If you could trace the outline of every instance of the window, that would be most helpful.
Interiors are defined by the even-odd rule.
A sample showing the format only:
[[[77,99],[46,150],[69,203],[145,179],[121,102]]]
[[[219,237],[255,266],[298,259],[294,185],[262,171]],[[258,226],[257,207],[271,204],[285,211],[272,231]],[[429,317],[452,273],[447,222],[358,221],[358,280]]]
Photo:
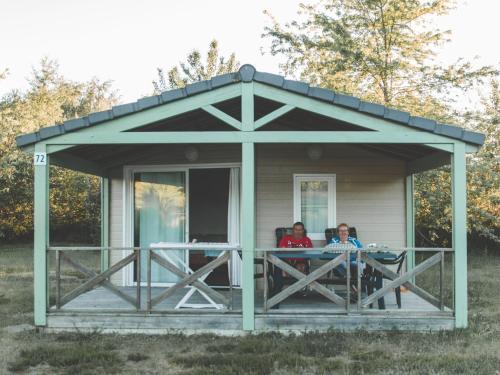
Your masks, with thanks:
[[[325,240],[324,229],[336,226],[335,199],[335,174],[320,174],[316,175],[310,174],[294,174],[294,221],[302,221],[307,231],[307,235],[314,240]]]

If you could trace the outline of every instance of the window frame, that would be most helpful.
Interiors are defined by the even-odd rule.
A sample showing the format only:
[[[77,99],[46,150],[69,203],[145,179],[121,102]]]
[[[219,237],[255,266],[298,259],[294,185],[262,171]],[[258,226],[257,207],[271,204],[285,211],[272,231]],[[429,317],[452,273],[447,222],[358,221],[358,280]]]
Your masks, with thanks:
[[[336,174],[326,174],[316,173],[306,174],[301,173],[299,174],[293,174],[293,214],[294,222],[302,221],[301,214],[302,203],[301,198],[301,182],[314,181],[326,181],[328,184],[328,191],[327,226],[323,229],[331,228],[336,226]],[[312,240],[325,240],[325,236],[324,232],[320,233],[316,233],[308,232],[307,235]]]

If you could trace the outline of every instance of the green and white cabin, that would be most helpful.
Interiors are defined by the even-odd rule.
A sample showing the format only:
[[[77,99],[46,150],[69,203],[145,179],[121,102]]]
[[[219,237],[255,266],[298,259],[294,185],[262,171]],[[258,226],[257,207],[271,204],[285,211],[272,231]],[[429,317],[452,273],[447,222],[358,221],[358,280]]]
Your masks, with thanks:
[[[227,74],[59,124],[17,138],[17,146],[34,155],[35,182],[34,207],[34,324],[50,330],[97,329],[104,331],[161,333],[179,330],[187,332],[215,331],[222,333],[274,330],[293,331],[339,329],[406,329],[417,330],[466,328],[467,320],[466,153],[476,153],[485,140],[483,135],[361,100],[357,98],[255,70],[252,65],[243,65],[238,72]],[[403,268],[367,261],[384,278],[377,291],[353,293],[346,285],[324,283],[334,265],[331,260],[313,259],[308,276],[288,271],[297,283],[277,296],[270,293],[271,267],[285,267],[277,256],[275,230],[303,220],[319,255],[325,243],[325,230],[343,222],[355,227],[361,243],[376,247],[347,252],[361,262],[378,250],[405,254]],[[101,247],[55,247],[50,244],[48,202],[50,164],[102,177]],[[451,164],[452,178],[452,248],[415,248],[413,174]],[[61,264],[85,275],[87,281],[70,292],[61,288]],[[101,271],[95,272],[75,260],[75,253],[100,251]],[[403,286],[400,308],[395,302],[395,289]],[[363,281],[350,274],[346,282],[363,286]],[[305,298],[295,296],[306,284],[310,290]],[[379,309],[376,302],[384,297],[385,309]]]

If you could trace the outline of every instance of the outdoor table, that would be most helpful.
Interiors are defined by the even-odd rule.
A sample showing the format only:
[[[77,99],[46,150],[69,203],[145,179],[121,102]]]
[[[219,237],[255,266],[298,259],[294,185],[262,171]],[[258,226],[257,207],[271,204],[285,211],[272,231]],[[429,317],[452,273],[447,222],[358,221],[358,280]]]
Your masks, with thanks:
[[[307,251],[300,252],[285,252],[287,251],[274,252],[273,254],[279,258],[297,258],[306,259],[313,260],[311,259],[329,260],[334,259],[338,256],[345,251],[341,252],[335,252],[331,250],[327,250],[323,251],[319,250],[313,250]],[[396,259],[397,255],[391,252],[387,251],[378,251],[376,252],[369,252],[369,256],[376,260],[383,261]],[[356,260],[356,250],[354,247],[351,251],[351,261]]]
[[[324,250],[307,250],[299,252],[295,251],[291,252],[286,252],[286,250],[272,253],[277,257],[281,259],[297,258],[311,260],[327,260],[329,261],[334,259],[345,252],[327,248]],[[396,259],[397,255],[389,251],[378,251],[374,252],[369,252],[368,255],[372,258],[382,263],[385,261],[391,261]],[[367,264],[367,273],[375,278],[375,288],[378,289],[382,288],[383,284],[383,276],[380,272],[373,269]],[[384,297],[381,297],[378,301],[378,305],[379,309],[385,309],[385,304]],[[354,247],[351,251],[350,261],[356,261],[356,250]]]
[[[204,267],[208,269],[204,274],[197,278],[197,281],[206,287],[210,288],[204,281],[214,270],[219,264],[216,260],[230,256],[230,251],[239,245],[224,243],[204,243],[200,242],[187,244],[185,243],[161,242],[150,244],[150,248],[159,250],[159,255],[184,273],[184,277],[187,278],[195,273],[189,266],[188,263],[173,252],[163,251],[161,250],[170,249],[172,250],[183,249],[187,251],[192,250],[202,250],[207,257],[217,258]],[[223,309],[224,305],[216,302],[205,292],[195,285],[185,285],[188,291],[176,305],[174,309],[189,308],[208,308]],[[208,303],[188,303],[189,300],[197,290]],[[231,282],[231,278],[229,282],[232,294]]]

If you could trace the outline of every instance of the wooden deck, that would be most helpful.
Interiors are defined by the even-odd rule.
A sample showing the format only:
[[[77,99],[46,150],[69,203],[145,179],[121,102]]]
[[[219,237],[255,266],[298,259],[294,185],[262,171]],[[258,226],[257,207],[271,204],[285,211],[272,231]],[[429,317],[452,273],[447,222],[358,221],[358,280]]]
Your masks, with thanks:
[[[52,308],[48,314],[48,330],[60,330],[83,329],[119,332],[126,333],[130,332],[163,333],[175,331],[182,331],[186,333],[199,332],[235,333],[242,332],[241,297],[241,289],[233,289],[233,308],[220,310],[212,309],[173,309],[188,290],[178,290],[174,295],[158,304],[149,314],[146,310],[146,287],[141,294],[141,311],[107,290],[100,287],[77,297],[59,310]],[[255,328],[260,331],[273,330],[285,331],[326,330],[330,329],[349,330],[357,329],[380,330],[394,329],[407,330],[431,330],[452,329],[454,325],[454,318],[450,310],[441,311],[410,291],[402,292],[402,308],[398,309],[393,292],[385,296],[386,310],[378,310],[376,302],[372,308],[363,308],[359,311],[356,303],[350,304],[348,314],[344,306],[336,305],[320,295],[312,293],[305,297],[293,296],[280,304],[279,309],[273,309],[263,314],[262,303],[263,297],[260,291],[255,295]],[[133,297],[137,291],[135,287],[122,287],[121,291]],[[206,302],[199,293],[195,293],[189,302],[200,303]],[[152,289],[152,298],[160,293],[166,288],[157,287]],[[230,298],[230,290],[218,289],[221,293]],[[337,291],[341,296],[343,291]]]

